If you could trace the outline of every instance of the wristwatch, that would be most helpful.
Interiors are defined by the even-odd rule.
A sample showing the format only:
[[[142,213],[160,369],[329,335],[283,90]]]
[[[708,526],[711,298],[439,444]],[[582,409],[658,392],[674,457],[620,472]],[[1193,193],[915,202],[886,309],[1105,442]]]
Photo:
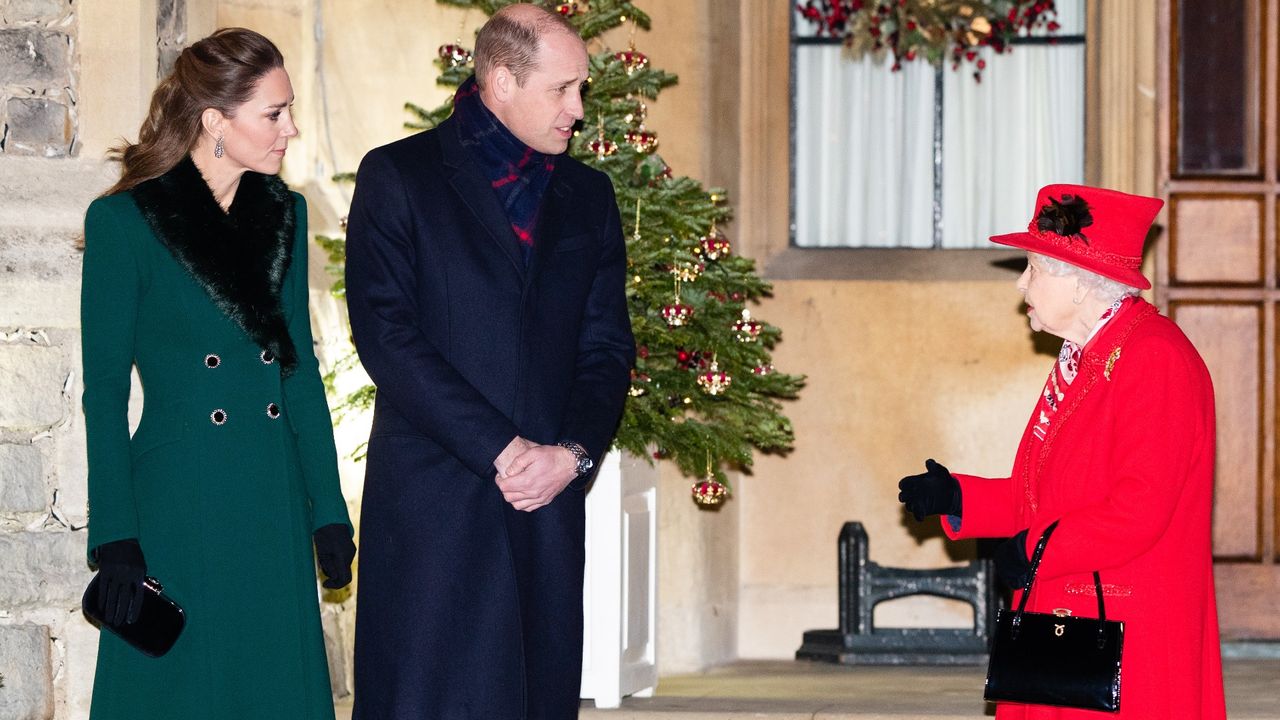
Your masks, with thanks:
[[[590,472],[594,466],[594,463],[583,446],[577,442],[569,441],[559,441],[557,445],[567,449],[573,454],[576,460],[576,475],[580,477]]]

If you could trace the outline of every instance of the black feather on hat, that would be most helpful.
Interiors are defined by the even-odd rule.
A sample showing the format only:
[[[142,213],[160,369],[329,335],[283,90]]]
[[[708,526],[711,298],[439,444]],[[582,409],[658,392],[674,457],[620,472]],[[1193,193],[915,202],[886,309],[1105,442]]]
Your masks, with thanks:
[[[1042,206],[1036,218],[1036,227],[1042,231],[1048,231],[1064,237],[1079,237],[1086,245],[1090,243],[1081,230],[1093,224],[1093,219],[1087,202],[1079,196],[1064,194],[1060,200],[1049,197],[1049,204]]]

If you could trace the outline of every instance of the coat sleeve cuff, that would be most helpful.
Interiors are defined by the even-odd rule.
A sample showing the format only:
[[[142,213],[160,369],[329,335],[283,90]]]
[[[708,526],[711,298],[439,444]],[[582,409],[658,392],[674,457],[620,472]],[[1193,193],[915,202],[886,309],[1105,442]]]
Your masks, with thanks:
[[[952,473],[962,488],[963,516],[941,516],[940,521],[943,532],[952,540],[993,537],[1007,537],[1022,529],[1017,524],[1011,496],[1011,478],[988,478]]]

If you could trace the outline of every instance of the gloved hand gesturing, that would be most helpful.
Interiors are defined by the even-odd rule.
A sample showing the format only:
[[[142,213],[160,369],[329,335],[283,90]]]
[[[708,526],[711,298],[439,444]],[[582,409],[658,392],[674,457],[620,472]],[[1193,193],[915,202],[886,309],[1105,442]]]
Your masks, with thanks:
[[[352,581],[351,564],[356,553],[356,547],[351,538],[348,526],[340,522],[321,527],[314,532],[313,536],[318,564],[326,578],[322,584],[324,588],[335,589],[344,587]]]
[[[961,516],[961,489],[959,483],[946,468],[932,459],[925,461],[926,473],[904,477],[899,482],[900,492],[898,498],[918,522],[928,516],[942,514]]]
[[[147,572],[147,566],[137,539],[125,539],[101,544],[96,550],[99,581],[96,601],[101,619],[113,625],[136,623],[141,611],[143,596],[143,585]]]

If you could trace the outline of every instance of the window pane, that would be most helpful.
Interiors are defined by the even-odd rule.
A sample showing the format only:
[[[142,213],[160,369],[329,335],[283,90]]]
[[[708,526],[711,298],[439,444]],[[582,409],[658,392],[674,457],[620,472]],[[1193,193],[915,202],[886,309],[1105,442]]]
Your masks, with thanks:
[[[1084,45],[1018,45],[1003,56],[984,50],[987,65],[980,84],[968,73],[946,71],[944,97],[943,248],[989,247],[988,236],[1026,229],[1038,188],[1049,183],[1082,183],[1084,170]]]
[[[849,58],[838,45],[803,45],[796,47],[795,91],[795,243],[803,247],[932,247],[932,189],[933,67],[923,62],[905,63],[900,72],[891,72],[885,60]]]
[[[800,247],[933,247],[935,239],[933,208],[935,172],[933,152],[935,69],[923,62],[906,62],[899,73],[889,72],[888,59],[851,59],[841,47],[810,42],[795,43],[794,134],[794,238]],[[946,67],[943,71],[942,248],[988,247],[988,235],[1025,228],[1037,188],[1051,182],[1083,182],[1085,47],[1080,43],[1020,44],[1004,55],[982,51],[986,67],[980,84],[973,79],[973,64],[963,62],[957,73]],[[1085,0],[1057,0],[1057,36],[1082,36],[1085,29]],[[811,23],[798,17],[794,25],[796,36],[814,36]],[[1034,35],[1049,34],[1043,26]]]
[[[1177,9],[1178,165],[1180,174],[1253,173],[1257,168],[1256,152],[1259,117],[1257,68],[1261,65],[1258,22],[1250,22],[1257,17],[1257,0],[1179,0]]]

